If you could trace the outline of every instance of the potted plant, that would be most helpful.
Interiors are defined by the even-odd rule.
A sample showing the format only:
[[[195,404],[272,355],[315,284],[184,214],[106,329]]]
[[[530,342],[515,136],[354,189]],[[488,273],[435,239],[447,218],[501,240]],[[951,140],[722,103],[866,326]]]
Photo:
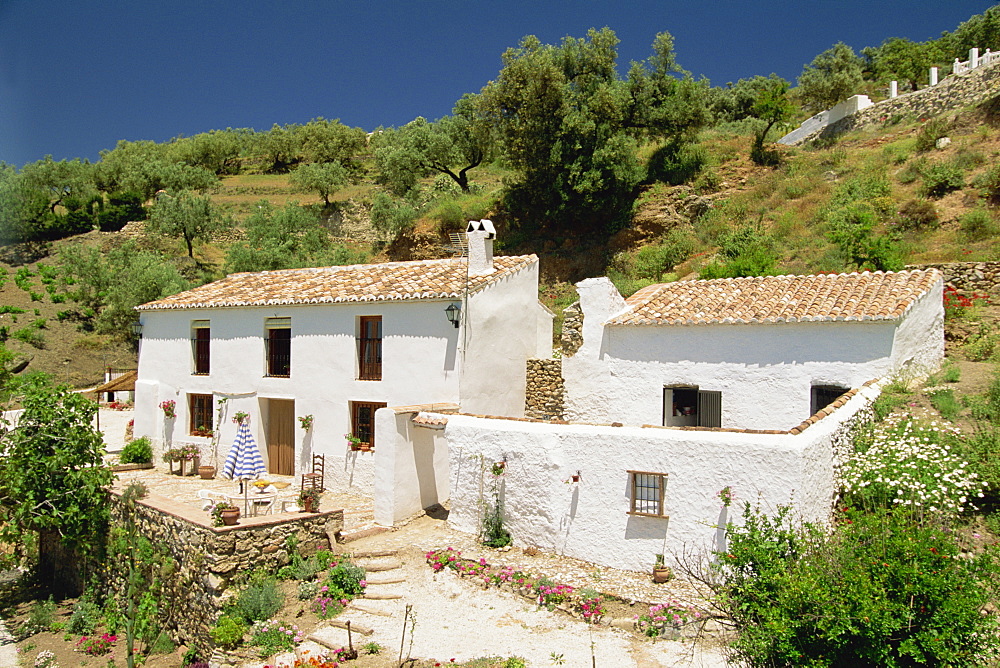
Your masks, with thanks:
[[[314,417],[311,413],[310,415],[298,416],[298,421],[300,422],[301,428],[305,431],[309,431],[313,425]]]
[[[225,502],[215,504],[211,512],[214,526],[231,526],[237,524],[240,516],[240,511],[239,507]]]
[[[664,583],[670,580],[673,576],[672,571],[669,567],[665,566],[663,554],[655,554],[656,560],[653,570],[653,581],[656,583]]]
[[[305,512],[317,512],[319,508],[319,500],[321,495],[320,491],[314,488],[308,488],[301,491],[298,499]]]
[[[198,467],[198,472],[201,479],[205,480],[209,480],[213,479],[216,473],[216,467],[208,465],[203,465]]]
[[[346,439],[351,450],[366,450],[370,449],[370,445],[364,443],[360,438],[355,436],[351,432],[344,435]]]
[[[162,402],[159,406],[162,410],[164,414],[166,419],[172,419],[176,417],[176,401],[172,400],[167,400]]]
[[[238,424],[243,424],[243,422],[249,418],[249,414],[247,412],[239,411],[234,416],[232,422]]]

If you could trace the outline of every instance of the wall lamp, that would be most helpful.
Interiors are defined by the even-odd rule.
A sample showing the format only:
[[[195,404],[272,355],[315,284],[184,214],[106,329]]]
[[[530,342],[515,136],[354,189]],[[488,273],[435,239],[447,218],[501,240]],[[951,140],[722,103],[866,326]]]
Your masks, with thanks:
[[[461,308],[458,304],[452,303],[445,309],[445,313],[448,320],[456,328],[458,328],[460,324],[460,318]]]
[[[142,337],[143,326],[142,323],[137,321],[131,324],[131,330],[134,335],[137,339],[141,339]]]

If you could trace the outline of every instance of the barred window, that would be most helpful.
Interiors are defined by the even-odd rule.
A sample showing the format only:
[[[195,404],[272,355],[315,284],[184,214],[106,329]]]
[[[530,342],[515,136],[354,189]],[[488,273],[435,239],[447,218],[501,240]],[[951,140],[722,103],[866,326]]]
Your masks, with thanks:
[[[214,421],[213,416],[212,395],[198,394],[189,394],[189,401],[190,431],[191,435],[204,435],[211,432]]]
[[[631,502],[629,514],[658,517],[667,517],[664,513],[664,502],[667,474],[636,471],[628,471],[631,484]]]
[[[192,322],[192,351],[194,364],[193,374],[198,375],[206,375],[210,373],[210,322],[207,320],[196,320]]]
[[[268,318],[265,323],[266,336],[265,338],[266,376],[290,377],[291,335],[291,318]]]

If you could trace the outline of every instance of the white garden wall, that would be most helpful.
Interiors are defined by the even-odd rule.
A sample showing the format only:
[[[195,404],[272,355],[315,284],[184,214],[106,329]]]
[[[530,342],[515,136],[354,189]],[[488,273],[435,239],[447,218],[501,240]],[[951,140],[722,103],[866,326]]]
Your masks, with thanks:
[[[448,415],[445,433],[450,453],[450,522],[454,528],[471,533],[479,532],[481,501],[489,499],[490,464],[506,458],[506,474],[501,478],[506,524],[518,546],[531,545],[602,565],[640,571],[651,568],[656,553],[672,554],[724,548],[724,537],[717,527],[738,518],[741,501],[760,502],[765,511],[791,502],[806,521],[826,522],[835,492],[834,439],[842,436],[843,425],[877,396],[876,388],[864,388],[834,413],[797,435],[545,423]],[[630,515],[630,470],[668,474],[664,511],[669,519]],[[730,485],[740,502],[725,510],[715,494]],[[563,483],[578,470],[583,475],[580,484]],[[409,446],[401,440],[396,446],[404,450]]]

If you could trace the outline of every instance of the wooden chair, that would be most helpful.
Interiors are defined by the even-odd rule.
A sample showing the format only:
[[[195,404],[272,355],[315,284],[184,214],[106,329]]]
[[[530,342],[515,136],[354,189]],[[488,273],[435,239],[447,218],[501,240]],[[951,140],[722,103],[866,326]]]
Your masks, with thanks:
[[[312,460],[312,472],[302,474],[301,479],[301,490],[312,488],[320,492],[325,491],[325,455],[313,455]]]

